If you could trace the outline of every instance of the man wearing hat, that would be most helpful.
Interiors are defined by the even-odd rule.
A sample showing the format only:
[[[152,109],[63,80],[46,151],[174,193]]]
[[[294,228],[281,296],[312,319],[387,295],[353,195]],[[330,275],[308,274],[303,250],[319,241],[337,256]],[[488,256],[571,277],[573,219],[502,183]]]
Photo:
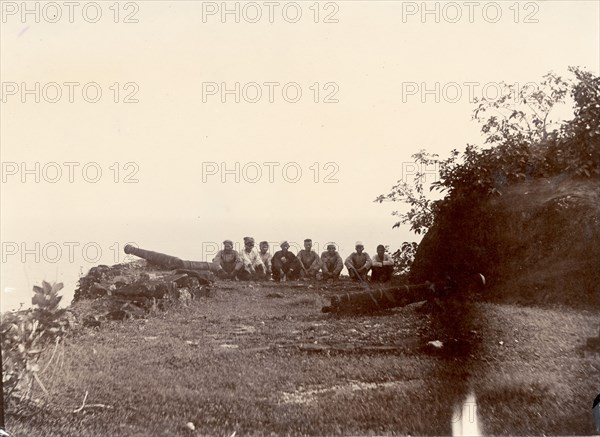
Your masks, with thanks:
[[[216,271],[217,276],[222,279],[233,279],[237,278],[239,272],[243,267],[244,265],[237,251],[233,250],[233,242],[230,240],[226,240],[222,242],[224,248],[217,253],[213,260],[213,264]]]
[[[285,241],[280,244],[281,250],[274,253],[272,260],[272,272],[273,278],[277,283],[283,279],[286,280],[292,280],[297,279],[298,273],[295,269],[297,264],[297,259],[295,255],[289,251],[289,242]]]
[[[240,252],[240,256],[243,266],[238,275],[239,279],[244,280],[259,280],[264,278],[265,272],[265,267],[263,262],[257,251],[254,247],[255,243],[254,238],[250,237],[244,237],[244,249]]]
[[[318,255],[312,248],[312,240],[308,238],[304,240],[304,249],[300,250],[297,255],[298,265],[297,269],[301,278],[306,279],[315,279],[317,274],[321,267],[320,259]]]
[[[265,275],[264,279],[268,280],[271,276],[272,270],[272,257],[269,251],[269,243],[266,241],[261,241],[259,245],[259,255],[265,267]]]
[[[355,245],[356,251],[349,255],[345,261],[345,264],[348,270],[350,278],[356,281],[363,280],[367,280],[367,274],[371,267],[371,259],[368,253],[364,252],[364,247],[363,242],[357,241]],[[360,278],[356,275],[360,275]]]
[[[371,280],[374,282],[386,282],[390,281],[393,273],[394,268],[394,264],[393,260],[390,255],[385,253],[385,246],[381,245],[377,245],[377,254],[372,259],[371,267],[372,271],[371,276]]]
[[[336,250],[335,244],[331,243],[327,245],[327,250],[321,254],[321,262],[322,276],[324,280],[332,279],[337,280],[343,268],[343,261],[340,255]]]

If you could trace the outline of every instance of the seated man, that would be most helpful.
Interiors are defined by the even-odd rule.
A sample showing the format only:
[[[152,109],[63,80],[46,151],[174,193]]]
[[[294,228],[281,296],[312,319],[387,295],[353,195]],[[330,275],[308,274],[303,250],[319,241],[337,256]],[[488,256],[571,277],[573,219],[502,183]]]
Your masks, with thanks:
[[[284,280],[292,280],[297,279],[298,272],[295,270],[297,262],[296,256],[288,250],[290,246],[288,242],[285,241],[280,244],[281,250],[274,253],[272,260],[272,271],[273,279],[277,282]]]
[[[263,262],[257,251],[254,247],[255,242],[253,237],[244,237],[244,249],[239,253],[244,267],[239,271],[238,277],[242,280],[260,280],[264,278],[265,274],[265,267]]]
[[[325,281],[331,279],[335,280],[339,279],[340,274],[343,268],[343,261],[341,257],[336,250],[336,246],[333,244],[327,244],[327,250],[323,252],[321,256],[321,261],[322,277]]]
[[[243,268],[243,263],[237,251],[233,250],[233,242],[230,240],[225,240],[223,243],[224,248],[217,253],[213,260],[213,262],[217,277],[224,279],[236,279],[240,270]]]
[[[317,253],[312,250],[312,239],[304,239],[304,249],[300,250],[297,255],[298,265],[298,271],[301,279],[315,279],[317,274],[321,267],[320,259]]]
[[[345,264],[349,272],[349,277],[355,281],[366,280],[367,278],[367,274],[371,267],[371,259],[368,253],[364,252],[364,246],[361,241],[357,241],[355,245],[356,252],[354,252],[350,255],[349,255],[345,261]]]
[[[259,255],[265,267],[265,274],[264,279],[268,281],[271,277],[272,271],[272,267],[271,260],[272,262],[272,257],[268,250],[269,250],[269,244],[266,240],[259,243]]]
[[[377,249],[377,254],[372,259],[372,269],[371,280],[374,282],[386,282],[390,281],[393,273],[394,267],[394,262],[390,255],[385,253],[385,247],[382,245],[378,245],[376,251]]]

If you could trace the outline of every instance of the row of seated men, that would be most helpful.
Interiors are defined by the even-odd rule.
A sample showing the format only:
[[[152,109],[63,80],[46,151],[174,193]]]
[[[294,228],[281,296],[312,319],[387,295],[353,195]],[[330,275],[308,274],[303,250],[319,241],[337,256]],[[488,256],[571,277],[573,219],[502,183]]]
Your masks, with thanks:
[[[244,249],[239,252],[233,249],[233,243],[230,239],[223,242],[223,249],[218,252],[212,261],[218,277],[222,279],[255,280],[267,280],[271,278],[275,281],[305,279],[337,280],[345,265],[348,270],[349,276],[356,281],[362,281],[367,280],[367,274],[371,270],[371,281],[378,282],[390,282],[393,272],[393,261],[389,254],[385,254],[385,247],[381,245],[377,246],[377,254],[371,258],[364,250],[362,242],[356,242],[355,251],[343,261],[336,248],[335,244],[328,244],[327,249],[319,256],[312,248],[312,239],[304,239],[304,249],[299,251],[296,256],[288,250],[290,246],[286,240],[280,244],[281,249],[272,255],[269,252],[269,244],[265,241],[260,242],[258,251],[255,247],[255,240],[251,237],[244,237]]]

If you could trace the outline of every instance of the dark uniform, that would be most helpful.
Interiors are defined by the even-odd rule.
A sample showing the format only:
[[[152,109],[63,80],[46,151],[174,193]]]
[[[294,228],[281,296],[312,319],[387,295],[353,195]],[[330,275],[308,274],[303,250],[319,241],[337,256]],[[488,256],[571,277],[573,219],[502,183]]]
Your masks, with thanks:
[[[273,255],[272,262],[272,276],[275,281],[279,282],[284,276],[289,280],[297,279],[298,275],[297,269],[297,259],[295,255],[288,250],[289,246],[287,242],[281,243],[282,250],[278,251]]]

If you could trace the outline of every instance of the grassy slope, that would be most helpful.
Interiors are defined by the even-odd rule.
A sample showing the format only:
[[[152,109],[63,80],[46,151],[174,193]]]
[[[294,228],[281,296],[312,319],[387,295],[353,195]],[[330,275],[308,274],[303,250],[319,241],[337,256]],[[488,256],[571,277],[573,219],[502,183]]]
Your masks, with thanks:
[[[236,283],[217,289],[214,297],[195,300],[186,308],[175,308],[145,320],[135,320],[108,325],[99,330],[86,329],[64,348],[64,358],[56,361],[40,378],[51,388],[51,404],[30,418],[8,417],[8,429],[18,436],[150,436],[247,435],[451,434],[452,406],[471,390],[475,392],[485,434],[592,434],[591,402],[600,389],[600,361],[597,356],[585,356],[581,350],[586,337],[597,333],[597,314],[561,309],[527,308],[486,303],[463,306],[449,304],[443,312],[430,314],[413,305],[374,316],[335,317],[320,313],[320,307],[328,301],[323,296],[334,291],[269,285],[248,287]],[[454,353],[444,354],[423,346],[428,340],[443,339]],[[111,405],[112,409],[91,407],[74,414],[86,390],[90,392],[86,403]],[[304,345],[345,346],[347,350],[306,351]],[[397,346],[391,351],[355,348],[378,345]],[[186,428],[187,421],[196,424],[195,433]],[[282,292],[283,298],[267,297],[272,292]]]

